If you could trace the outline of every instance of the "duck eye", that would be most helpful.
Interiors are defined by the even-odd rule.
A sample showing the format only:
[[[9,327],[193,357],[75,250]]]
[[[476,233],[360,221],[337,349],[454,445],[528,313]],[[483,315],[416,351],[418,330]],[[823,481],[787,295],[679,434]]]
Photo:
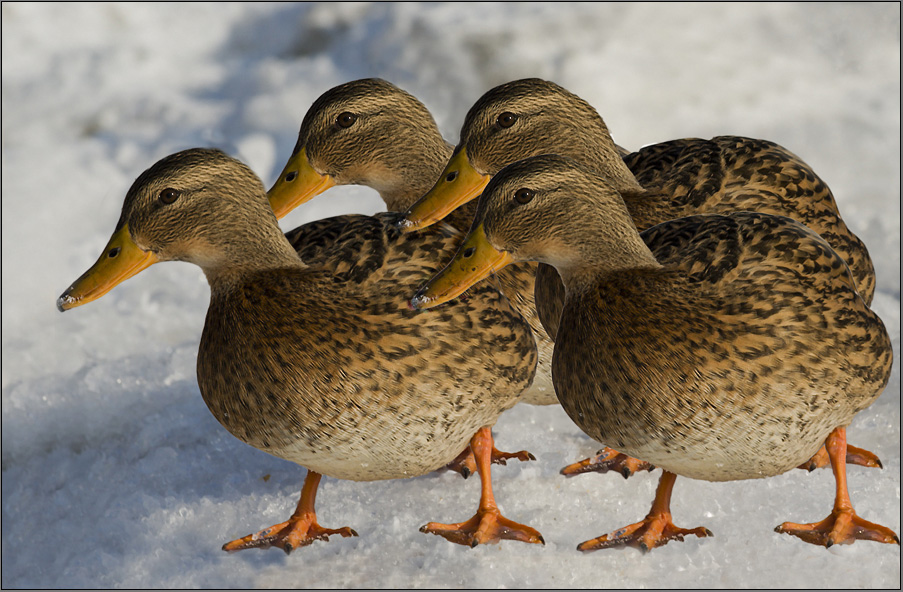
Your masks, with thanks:
[[[517,116],[513,113],[509,112],[504,112],[498,116],[497,121],[498,125],[503,128],[508,128],[512,126],[515,122],[517,120]]]
[[[336,122],[339,126],[343,128],[347,128],[354,124],[358,116],[350,112],[342,112],[337,118]]]
[[[161,202],[168,205],[173,203],[181,196],[181,192],[175,189],[171,188],[167,188],[162,190],[159,196]]]
[[[535,194],[531,189],[523,188],[516,191],[514,196],[516,201],[520,204],[526,204],[530,202],[534,198]]]

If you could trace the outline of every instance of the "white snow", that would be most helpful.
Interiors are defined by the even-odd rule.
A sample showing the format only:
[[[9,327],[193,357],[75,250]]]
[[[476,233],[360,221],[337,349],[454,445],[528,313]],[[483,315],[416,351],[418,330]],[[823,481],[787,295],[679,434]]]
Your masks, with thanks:
[[[599,448],[557,408],[519,406],[502,417],[495,429],[500,449],[530,449],[539,460],[494,468],[496,495],[504,513],[543,532],[545,547],[510,542],[469,549],[417,531],[426,521],[461,521],[471,516],[478,501],[479,483],[447,472],[403,481],[360,483],[324,479],[318,498],[319,521],[327,527],[352,526],[361,537],[313,544],[288,556],[277,550],[224,554],[221,544],[287,518],[296,504],[305,470],[238,442],[215,422],[200,398],[195,376],[195,358],[209,292],[201,271],[191,265],[156,265],[95,302],[61,316],[54,301],[97,257],[114,227],[125,192],[137,175],[165,154],[193,146],[218,146],[249,163],[269,185],[291,151],[302,116],[315,98],[335,84],[367,76],[385,77],[419,97],[432,110],[448,140],[455,142],[466,110],[488,87],[532,75],[556,81],[598,107],[618,143],[631,149],[677,137],[735,134],[772,139],[803,157],[831,185],[845,219],[868,245],[878,270],[875,306],[894,338],[895,368],[888,390],[849,429],[850,442],[878,453],[885,469],[849,468],[850,493],[861,516],[900,531],[900,4],[234,4],[2,4],[2,587],[543,587],[758,587],[803,588],[899,587],[900,547],[863,542],[827,550],[772,531],[781,521],[818,521],[830,512],[835,488],[830,471],[794,471],[773,479],[720,484],[678,479],[672,505],[678,526],[708,526],[716,537],[675,542],[644,555],[633,549],[578,553],[577,543],[641,519],[648,512],[658,475],[589,475],[565,480],[557,470]],[[286,230],[313,219],[346,212],[374,213],[383,205],[369,188],[332,188],[282,221]]]

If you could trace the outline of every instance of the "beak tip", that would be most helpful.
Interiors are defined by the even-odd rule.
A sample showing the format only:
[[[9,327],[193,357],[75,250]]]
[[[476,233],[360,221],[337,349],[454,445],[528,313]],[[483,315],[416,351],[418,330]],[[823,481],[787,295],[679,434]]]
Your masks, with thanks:
[[[428,302],[432,299],[426,296],[425,295],[425,289],[420,289],[411,299],[408,305],[411,310],[423,310]]]
[[[60,312],[65,312],[72,307],[78,300],[68,295],[68,291],[57,299],[57,307]]]
[[[405,234],[410,232],[416,230],[415,223],[408,219],[407,215],[403,216],[403,217],[396,221],[396,229]]]

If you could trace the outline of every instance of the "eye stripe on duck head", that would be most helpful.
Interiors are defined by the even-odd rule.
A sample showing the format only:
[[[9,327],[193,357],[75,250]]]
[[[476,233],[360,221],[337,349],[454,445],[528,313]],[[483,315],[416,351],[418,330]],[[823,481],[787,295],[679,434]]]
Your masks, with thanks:
[[[553,153],[571,157],[609,177],[621,192],[636,193],[644,191],[624,163],[604,121],[595,109],[586,101],[555,83],[531,77],[502,84],[486,92],[469,110],[462,126],[459,146],[465,147],[471,166],[480,173],[492,175],[511,162],[532,156]]]
[[[191,149],[165,157],[139,176],[127,192],[119,225],[127,223],[133,240],[141,249],[154,252],[161,260],[193,260],[192,250],[204,250],[208,255],[217,249],[240,251],[244,243],[261,241],[279,229],[265,196],[263,185],[254,172],[244,164],[216,149]],[[169,204],[161,200],[161,195],[168,190],[177,191],[178,197]]]
[[[309,160],[316,171],[334,177],[339,184],[355,182],[344,179],[346,170],[362,160],[371,159],[375,156],[385,159],[388,148],[404,148],[404,140],[398,137],[406,129],[433,134],[441,138],[432,115],[420,101],[410,94],[385,80],[372,78],[353,81],[332,88],[319,97],[308,110],[302,122],[294,153],[306,147]]]
[[[427,108],[412,95],[382,79],[363,79],[337,86],[323,93],[309,108],[302,122],[294,152],[271,190],[271,197],[281,215],[334,185],[364,185],[378,191],[390,211],[403,211],[427,191],[451,153],[452,146],[444,140],[434,119]],[[318,183],[326,178],[323,186]]]
[[[556,155],[541,155],[515,162],[501,170],[487,185],[480,200],[475,226],[482,223],[488,241],[496,249],[509,252],[515,259],[542,261],[553,265],[570,264],[581,259],[596,259],[589,242],[632,243],[639,239],[622,198],[615,188],[604,178],[572,159]],[[533,195],[523,204],[517,197],[526,191]],[[593,241],[586,240],[592,234]]]

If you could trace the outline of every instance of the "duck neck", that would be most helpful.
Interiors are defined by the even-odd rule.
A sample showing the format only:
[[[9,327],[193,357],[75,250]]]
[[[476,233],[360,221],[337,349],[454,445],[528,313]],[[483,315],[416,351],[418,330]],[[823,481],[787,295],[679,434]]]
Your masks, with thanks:
[[[193,261],[201,267],[212,289],[235,281],[242,276],[254,272],[283,268],[293,268],[304,269],[309,267],[300,260],[297,254],[282,232],[273,216],[272,224],[242,225],[233,228],[228,240],[218,241],[215,249],[197,249],[198,254]]]
[[[588,130],[592,136],[587,142],[585,154],[575,157],[603,176],[615,187],[626,201],[635,196],[642,195],[645,191],[623,160],[624,149],[620,148],[614,141],[604,121],[597,114]]]
[[[630,194],[624,195],[624,200],[632,218],[638,230],[642,231],[666,220],[680,217],[681,213],[676,211],[671,213],[667,212],[663,207],[662,200],[655,198],[652,192],[637,194]]]
[[[568,292],[579,291],[597,282],[605,276],[631,270],[644,269],[658,269],[662,267],[642,239],[622,202],[619,209],[614,215],[610,212],[589,216],[580,216],[586,223],[576,230],[580,234],[563,242],[564,248],[558,249],[557,254],[544,261],[556,267]]]
[[[626,244],[613,248],[610,244],[605,254],[599,251],[597,257],[589,257],[573,262],[560,263],[556,266],[567,293],[578,293],[584,291],[604,278],[622,272],[641,269],[657,269],[662,267],[640,239],[639,244],[630,245]]]
[[[405,161],[403,165],[386,177],[386,182],[374,187],[379,193],[389,211],[404,212],[431,188],[441,174],[453,151],[453,147],[446,142],[440,136],[418,147],[416,154],[412,154]]]

